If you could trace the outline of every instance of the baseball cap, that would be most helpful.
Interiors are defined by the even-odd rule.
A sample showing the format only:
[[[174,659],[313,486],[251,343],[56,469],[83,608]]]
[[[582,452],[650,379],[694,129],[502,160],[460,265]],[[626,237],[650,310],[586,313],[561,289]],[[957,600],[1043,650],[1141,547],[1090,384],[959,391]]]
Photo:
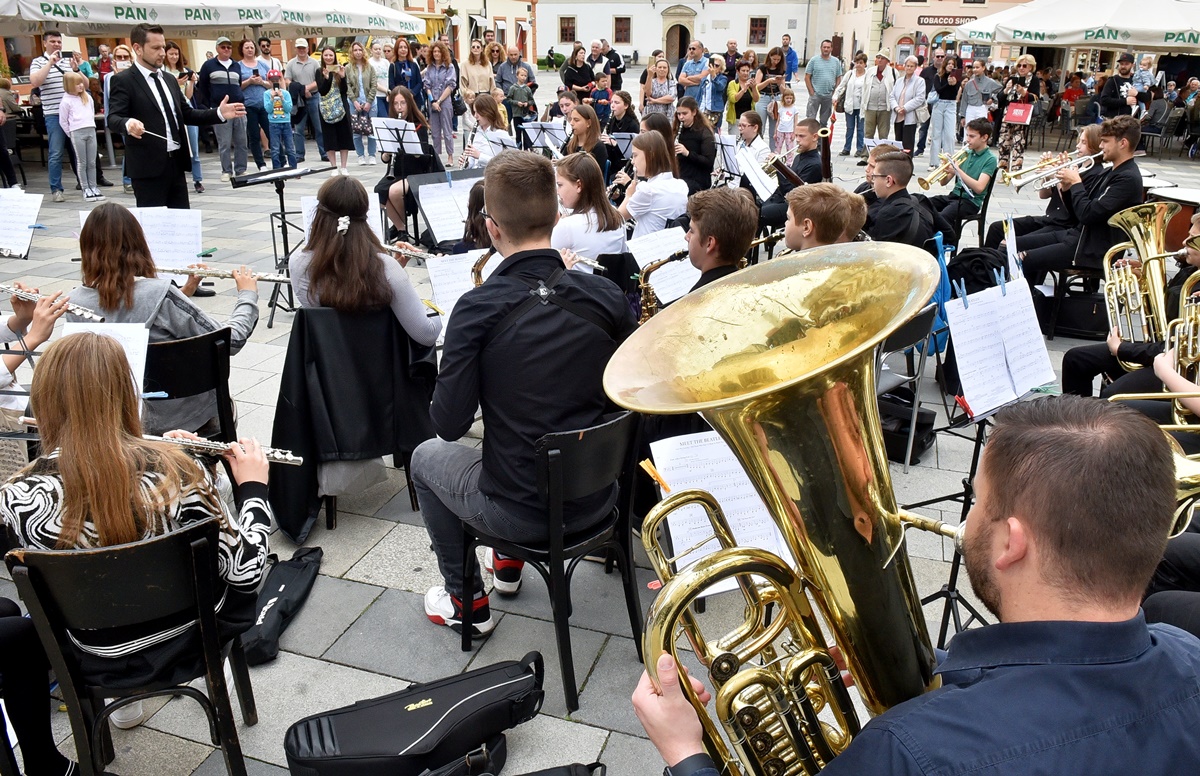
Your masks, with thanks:
[[[222,36],[217,39],[215,45],[219,47],[224,44],[232,45],[232,41],[228,37]]]
[[[1119,57],[1118,62],[1128,62],[1132,63],[1135,61],[1133,56],[1130,53],[1126,52]]]
[[[283,75],[278,69],[273,69],[268,72],[267,77],[268,81],[279,80],[283,79]]]
[[[307,39],[303,38],[297,38],[294,44],[295,47],[301,47],[308,48],[309,46]]]

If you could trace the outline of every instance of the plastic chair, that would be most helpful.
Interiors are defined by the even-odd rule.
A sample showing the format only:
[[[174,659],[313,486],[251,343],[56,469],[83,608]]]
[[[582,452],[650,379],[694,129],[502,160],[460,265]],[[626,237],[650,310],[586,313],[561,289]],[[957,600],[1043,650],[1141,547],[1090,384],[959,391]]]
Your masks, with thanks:
[[[642,614],[632,559],[630,515],[632,508],[632,481],[638,444],[638,416],[628,411],[607,417],[602,424],[586,429],[548,434],[539,439],[536,448],[539,461],[537,475],[539,495],[546,500],[549,537],[546,545],[520,545],[492,535],[479,527],[464,522],[464,590],[473,591],[476,565],[475,546],[484,544],[505,555],[523,560],[537,570],[547,585],[550,596],[567,708],[570,713],[579,708],[570,636],[570,581],[581,558],[605,549],[615,554],[620,568],[634,643],[641,661]],[[565,533],[563,503],[598,492],[619,480],[619,498],[608,519],[582,533]],[[463,606],[462,627],[462,651],[472,650],[472,607]],[[611,571],[610,561],[606,561],[606,572]]]
[[[919,390],[919,383],[924,374],[929,347],[915,347],[923,343],[927,343],[932,334],[938,306],[932,303],[921,310],[916,316],[896,330],[883,341],[877,350],[877,376],[876,397],[889,393],[902,386],[909,386],[914,396],[912,413],[909,422],[909,432],[905,452],[903,471],[908,472],[915,435],[917,417],[921,404]],[[888,356],[898,352],[906,352],[908,367],[905,373],[882,369],[882,365]],[[915,351],[919,351],[914,369],[912,364]]]
[[[990,199],[997,180],[1000,176],[1000,171],[993,174],[986,187],[982,204],[978,213],[962,218],[957,225],[960,245],[956,247],[961,250],[962,236],[963,227],[969,222],[975,222],[977,226],[978,238],[978,248],[984,248],[985,228]]]
[[[231,333],[228,327],[213,332],[185,339],[151,344],[148,348],[143,386],[146,393],[163,392],[168,399],[195,397],[212,392],[216,393],[218,432],[214,437],[217,441],[228,442],[237,441],[233,404],[229,389]],[[173,429],[153,429],[156,433]],[[160,400],[148,398],[149,402]]]
[[[185,695],[199,702],[208,718],[212,742],[222,749],[227,769],[232,776],[247,775],[223,671],[224,656],[229,655],[244,724],[257,724],[256,706],[240,636],[220,644],[215,610],[219,524],[215,517],[147,541],[91,550],[52,551],[14,550],[6,555],[7,566],[32,619],[66,702],[81,773],[85,776],[101,773],[114,756],[108,718],[115,709],[151,697]],[[159,682],[133,687],[108,687],[93,683],[82,670],[70,633],[119,628],[150,634],[158,632],[163,621],[197,621],[198,625],[192,632],[202,650],[202,670],[185,677],[181,683]],[[207,694],[185,683],[204,675]],[[105,698],[117,699],[105,706]]]

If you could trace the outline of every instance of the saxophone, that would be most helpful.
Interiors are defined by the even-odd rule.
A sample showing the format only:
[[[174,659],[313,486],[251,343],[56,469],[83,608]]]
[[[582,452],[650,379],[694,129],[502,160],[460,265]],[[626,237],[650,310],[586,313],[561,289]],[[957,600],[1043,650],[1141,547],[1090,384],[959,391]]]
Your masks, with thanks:
[[[639,290],[641,297],[641,311],[639,319],[639,325],[644,324],[659,311],[662,305],[649,281],[651,274],[666,264],[688,258],[689,250],[685,248],[678,251],[663,259],[651,262],[642,269],[639,278]]]
[[[474,287],[478,287],[482,285],[484,281],[482,274],[483,269],[489,260],[495,253],[495,248],[490,248],[476,261],[472,267],[471,273]]]

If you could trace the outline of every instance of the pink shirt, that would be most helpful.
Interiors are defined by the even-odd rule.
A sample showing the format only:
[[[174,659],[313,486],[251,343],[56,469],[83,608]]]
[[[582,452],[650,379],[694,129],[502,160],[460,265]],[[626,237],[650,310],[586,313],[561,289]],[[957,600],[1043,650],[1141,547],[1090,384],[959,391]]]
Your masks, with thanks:
[[[64,94],[59,108],[59,123],[64,132],[68,134],[78,129],[95,127],[95,108],[94,101],[89,97],[88,103],[84,104],[82,100],[78,95],[70,94]]]

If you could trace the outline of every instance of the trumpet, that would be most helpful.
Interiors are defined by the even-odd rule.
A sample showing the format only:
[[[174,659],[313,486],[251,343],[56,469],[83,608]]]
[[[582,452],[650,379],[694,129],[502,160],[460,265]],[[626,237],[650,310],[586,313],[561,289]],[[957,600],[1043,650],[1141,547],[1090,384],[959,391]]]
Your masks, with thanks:
[[[762,163],[761,167],[764,173],[773,178],[778,176],[777,166],[780,164],[786,164],[786,157],[797,149],[794,145],[792,148],[784,150],[776,154],[769,155],[766,160]]]
[[[438,254],[429,253],[400,247],[393,244],[384,244],[384,249],[395,255],[401,256],[410,259],[416,259],[426,261],[439,258]]]
[[[639,319],[639,325],[644,324],[659,311],[662,305],[649,281],[651,274],[666,264],[689,257],[689,249],[685,248],[675,252],[664,259],[651,262],[642,269],[639,278],[639,289],[641,296],[641,311]]]
[[[0,292],[21,300],[35,302],[43,298],[43,294],[22,290],[8,284],[0,284]],[[67,302],[66,307],[67,312],[93,322],[103,322],[105,318],[91,309]]]
[[[179,270],[172,270],[184,274],[205,278],[234,279],[234,272],[230,270],[207,268],[187,268]],[[253,278],[259,282],[277,283],[284,284],[290,283],[290,277],[282,274],[253,273]]]
[[[1029,176],[1034,176],[1030,179],[1043,177],[1041,171],[1047,167],[1058,164],[1078,158],[1080,152],[1076,151],[1064,156],[1060,154],[1047,158],[1032,166],[1023,168],[1013,172],[1004,169],[1000,173],[1002,182],[1006,185],[1014,185],[1014,181],[1019,184]]]
[[[948,183],[953,178],[952,163],[961,165],[966,159],[969,153],[968,148],[962,148],[951,157],[943,152],[940,156],[941,164],[926,178],[918,178],[918,182],[922,189],[927,190],[936,185],[940,186]]]
[[[182,438],[165,437],[153,435],[143,435],[144,440],[171,444],[199,454],[217,457],[222,456],[239,443],[233,442],[228,443],[205,439],[197,440]],[[262,452],[269,462],[297,466],[303,465],[304,460],[302,456],[298,456],[290,451],[262,446]],[[37,427],[38,423],[36,418],[23,416],[16,421],[20,425]]]
[[[1018,191],[1026,185],[1037,182],[1035,188],[1040,189],[1051,188],[1057,186],[1059,182],[1057,176],[1060,171],[1068,169],[1074,169],[1081,174],[1095,165],[1097,159],[1102,158],[1102,151],[1092,155],[1074,158],[1043,170],[1040,175],[1028,180],[1022,180],[1014,186],[1014,191]]]
[[[748,246],[747,253],[739,262],[739,269],[744,269],[747,265],[750,252],[759,247],[764,247],[771,248],[785,237],[785,230],[781,229],[771,233],[763,237],[753,240]]]

